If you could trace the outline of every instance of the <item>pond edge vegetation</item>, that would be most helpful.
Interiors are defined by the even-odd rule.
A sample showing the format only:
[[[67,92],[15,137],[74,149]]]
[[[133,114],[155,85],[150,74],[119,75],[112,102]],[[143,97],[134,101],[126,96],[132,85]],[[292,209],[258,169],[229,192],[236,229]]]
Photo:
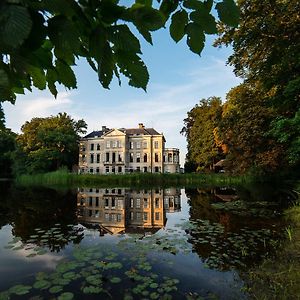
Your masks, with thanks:
[[[56,171],[47,173],[30,175],[21,175],[16,178],[15,181],[18,185],[31,186],[65,186],[74,187],[79,185],[83,187],[87,186],[108,187],[128,187],[137,186],[141,187],[152,186],[159,187],[182,186],[215,185],[234,185],[252,182],[255,181],[255,177],[249,175],[237,176],[232,176],[221,174],[199,174],[194,173],[182,174],[143,173],[121,174],[116,175],[114,174],[103,175],[87,174],[81,174],[71,173],[63,169]]]

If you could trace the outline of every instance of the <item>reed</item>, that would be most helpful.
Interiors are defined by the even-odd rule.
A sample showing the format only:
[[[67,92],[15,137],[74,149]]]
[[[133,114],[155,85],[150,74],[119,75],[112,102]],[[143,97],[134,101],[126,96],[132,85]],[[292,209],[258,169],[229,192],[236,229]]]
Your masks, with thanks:
[[[137,173],[117,175],[111,174],[107,175],[79,174],[70,173],[64,170],[59,170],[54,172],[42,174],[30,175],[23,175],[16,178],[16,183],[20,185],[33,186],[54,186],[58,185],[71,186],[89,186],[106,187],[117,186],[121,187],[144,186],[154,186],[158,187],[175,186],[223,185],[232,185],[243,184],[254,180],[253,177],[247,176],[231,176],[223,174],[165,174],[143,173]]]

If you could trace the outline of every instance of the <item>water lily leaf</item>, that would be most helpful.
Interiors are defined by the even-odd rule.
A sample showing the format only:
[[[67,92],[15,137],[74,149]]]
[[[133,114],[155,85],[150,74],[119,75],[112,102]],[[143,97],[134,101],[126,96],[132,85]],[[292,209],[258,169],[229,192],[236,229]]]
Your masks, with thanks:
[[[47,251],[43,249],[36,252],[38,253],[35,254],[39,255],[43,255],[47,253]]]
[[[16,285],[9,289],[9,291],[10,293],[18,295],[23,295],[27,294],[31,290],[31,286],[21,285]]]
[[[49,291],[49,292],[53,294],[58,293],[62,291],[63,291],[63,287],[61,286],[54,286],[50,288]]]
[[[110,280],[111,283],[116,283],[114,284],[119,283],[121,282],[121,278],[117,277],[112,277]]]
[[[30,257],[34,257],[38,254],[34,253],[31,253],[29,254],[25,257],[32,258]]]
[[[48,281],[44,280],[39,280],[35,282],[33,286],[36,289],[41,289],[41,290],[49,288],[51,285],[52,284]]]
[[[74,294],[70,292],[66,292],[62,294],[58,297],[58,300],[72,300],[74,298]]]

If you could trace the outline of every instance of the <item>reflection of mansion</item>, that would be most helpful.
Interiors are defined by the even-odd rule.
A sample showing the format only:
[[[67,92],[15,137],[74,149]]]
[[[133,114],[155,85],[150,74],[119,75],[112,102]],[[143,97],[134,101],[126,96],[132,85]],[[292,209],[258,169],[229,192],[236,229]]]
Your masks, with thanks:
[[[100,232],[114,234],[128,232],[154,232],[165,226],[167,212],[174,212],[180,210],[180,190],[175,188],[171,188],[164,190],[159,189],[155,190],[148,190],[132,191],[119,188],[113,189],[98,189],[92,188],[90,189],[81,189],[78,193],[77,199],[78,211],[78,221],[86,224],[99,226]]]
[[[175,148],[165,148],[165,137],[152,128],[146,128],[141,122],[138,128],[128,129],[123,128],[117,129],[109,129],[102,125],[102,131],[93,131],[81,139],[79,153],[79,173],[86,173],[101,174],[116,173],[139,172],[162,173],[179,173],[180,169],[179,160],[179,149]]]

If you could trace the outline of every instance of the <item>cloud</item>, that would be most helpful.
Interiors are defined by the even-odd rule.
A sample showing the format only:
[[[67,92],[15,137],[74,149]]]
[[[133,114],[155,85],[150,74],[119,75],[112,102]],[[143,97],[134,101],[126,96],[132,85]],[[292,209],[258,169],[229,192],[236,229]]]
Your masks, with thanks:
[[[6,117],[6,126],[13,129],[13,131],[18,132],[20,131],[20,128],[25,122],[30,120],[35,117],[47,117],[51,115],[56,115],[57,113],[71,110],[74,105],[73,101],[71,99],[74,93],[72,94],[69,92],[62,92],[58,93],[56,100],[53,96],[46,92],[36,92],[40,94],[36,97],[32,97],[35,92],[34,93],[18,97],[16,104],[14,105],[5,102],[3,105]]]

